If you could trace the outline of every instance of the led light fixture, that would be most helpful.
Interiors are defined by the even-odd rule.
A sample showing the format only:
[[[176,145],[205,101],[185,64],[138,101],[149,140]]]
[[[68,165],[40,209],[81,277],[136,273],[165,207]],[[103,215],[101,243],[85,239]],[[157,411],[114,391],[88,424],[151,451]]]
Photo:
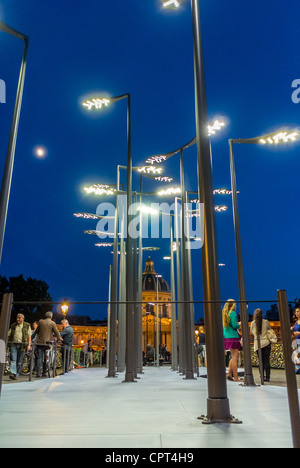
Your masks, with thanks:
[[[215,120],[213,123],[208,125],[208,135],[211,136],[215,134],[216,134],[216,132],[220,130],[225,126],[225,122],[219,121],[220,120]]]
[[[93,98],[82,103],[84,104],[81,104],[89,110],[92,110],[93,108],[97,109],[101,109],[103,106],[106,107],[109,105],[110,101],[109,99],[105,98]]]
[[[88,194],[93,193],[96,195],[113,195],[117,190],[107,185],[97,184],[96,184],[89,187],[85,187],[84,189]]]
[[[158,156],[153,156],[147,159],[146,162],[148,164],[153,164],[157,163],[158,164],[166,160],[168,158],[164,155],[160,155]]]
[[[161,174],[163,170],[161,167],[149,166],[145,166],[140,168],[139,169],[138,167],[137,172],[145,174]]]
[[[163,182],[171,182],[175,179],[164,176],[157,176],[159,177],[155,177],[155,181],[156,180]]]
[[[165,190],[162,190],[157,193],[160,196],[164,196],[180,194],[181,193],[181,189],[179,187],[177,188],[172,187],[174,188],[169,188]]]
[[[179,8],[183,1],[184,0],[161,0],[162,2],[163,7],[168,8],[175,8],[175,9]]]
[[[218,212],[224,212],[228,210],[228,207],[224,205],[216,205],[215,207],[215,211]]]
[[[268,136],[270,137],[261,138],[258,143],[265,144],[276,144],[292,142],[296,141],[300,136],[300,132],[296,131],[290,133],[287,131],[283,131],[276,134]]]

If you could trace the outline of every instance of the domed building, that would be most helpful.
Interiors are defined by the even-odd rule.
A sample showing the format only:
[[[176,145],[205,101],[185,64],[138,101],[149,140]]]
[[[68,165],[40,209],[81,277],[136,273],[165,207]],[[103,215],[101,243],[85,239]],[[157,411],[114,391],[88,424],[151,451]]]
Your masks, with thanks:
[[[161,345],[166,344],[169,350],[171,349],[171,292],[169,284],[165,281],[163,277],[157,273],[154,268],[154,261],[149,257],[145,265],[145,269],[142,278],[143,319],[143,338],[144,350],[149,342],[153,346],[155,346],[155,340],[157,313],[157,299],[158,301],[159,340]]]

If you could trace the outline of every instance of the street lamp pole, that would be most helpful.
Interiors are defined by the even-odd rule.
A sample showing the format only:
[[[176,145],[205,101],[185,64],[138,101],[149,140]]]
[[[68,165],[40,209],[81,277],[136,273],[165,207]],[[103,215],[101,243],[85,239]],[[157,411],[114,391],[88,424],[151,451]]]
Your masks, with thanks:
[[[127,234],[126,280],[126,347],[125,364],[126,362],[125,382],[134,382],[135,368],[134,337],[135,334],[134,329],[135,324],[134,319],[134,311],[135,307],[133,303],[133,243],[130,234],[130,224],[131,218],[130,211],[130,207],[132,203],[132,167],[131,144],[131,97],[129,93],[109,99],[105,98],[93,98],[86,101],[83,104],[88,110],[97,109],[108,106],[110,102],[114,103],[126,99],[128,103],[127,106]],[[116,282],[113,281],[112,294],[114,294],[114,288],[116,288]],[[113,374],[112,368],[110,372]]]
[[[171,268],[170,266],[171,288],[171,332],[172,354],[172,370],[178,370],[178,364],[177,341],[177,330],[176,311],[176,307],[175,300],[176,302],[175,283],[174,260],[174,254],[173,245],[174,241],[173,228],[173,223],[172,216],[170,216],[170,260]]]
[[[185,190],[184,175],[183,152],[181,149],[180,158],[181,191],[181,232],[182,272],[183,294],[183,301],[187,301],[183,306],[184,338],[185,336],[185,379],[194,379],[193,350],[193,339],[191,333],[192,328],[191,319],[191,304],[187,302],[190,300],[189,287],[190,289],[187,258],[186,226],[187,225],[186,220],[187,211],[185,208]]]
[[[112,280],[112,302],[110,311],[109,324],[109,340],[108,363],[108,372],[107,377],[112,378],[116,377],[116,332],[117,308],[118,293],[117,295],[118,283],[118,234],[119,230],[118,221],[118,215],[119,197],[117,194],[116,201],[116,207],[114,225],[114,236],[113,257]],[[117,171],[117,193],[119,192],[120,186],[120,172],[118,166]]]
[[[135,337],[134,329],[135,325],[134,316],[133,292],[133,281],[136,281],[136,278],[133,278],[133,245],[130,233],[130,220],[131,222],[130,208],[132,201],[132,167],[131,144],[131,98],[130,94],[127,94],[128,103],[127,114],[127,247],[126,270],[126,348],[126,352],[125,361],[126,363],[125,382],[135,382],[135,363],[134,342],[135,344],[134,335]]]
[[[29,42],[29,38],[13,29],[1,21],[0,22],[0,30],[18,38],[24,40],[24,51],[20,71],[15,104],[11,128],[3,177],[2,181],[0,197],[0,263],[2,258],[3,247],[5,231],[7,215],[9,201],[13,170],[18,129],[22,102],[25,78]]]
[[[192,11],[195,77],[195,101],[197,140],[198,180],[199,201],[204,204],[204,221],[205,239],[202,251],[203,289],[205,301],[220,301],[220,291],[218,267],[216,230],[215,219],[210,142],[207,133],[207,125],[208,121],[204,66],[200,20],[199,0],[191,0]],[[227,422],[232,421],[229,400],[227,395],[226,376],[224,362],[224,345],[222,319],[220,303],[212,302],[206,302],[204,306],[206,330],[208,389],[207,414],[207,422]]]
[[[230,154],[230,160],[231,182],[233,206],[233,210],[234,226],[236,249],[237,263],[238,281],[240,305],[243,341],[244,367],[245,371],[244,380],[244,386],[255,386],[251,362],[251,349],[249,327],[249,317],[247,309],[245,285],[243,261],[240,228],[239,214],[238,209],[237,190],[235,166],[233,151],[233,140],[229,140]]]

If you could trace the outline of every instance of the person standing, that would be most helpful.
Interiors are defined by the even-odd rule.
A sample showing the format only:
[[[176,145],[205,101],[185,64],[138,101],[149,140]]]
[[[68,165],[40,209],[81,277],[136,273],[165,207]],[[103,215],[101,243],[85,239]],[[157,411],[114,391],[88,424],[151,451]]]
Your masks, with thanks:
[[[256,309],[254,313],[254,319],[251,325],[251,333],[254,337],[254,350],[259,356],[259,340],[261,349],[262,357],[263,377],[265,382],[270,382],[270,378],[271,368],[270,364],[271,346],[271,342],[268,336],[268,330],[272,330],[271,326],[268,320],[263,319],[263,313],[261,309]]]
[[[25,351],[30,351],[31,343],[31,327],[29,323],[25,322],[25,318],[23,314],[19,313],[16,318],[16,322],[10,328],[8,335],[8,342],[10,350],[10,374],[9,378],[16,381],[19,375],[22,364],[24,357]]]
[[[227,377],[227,379],[233,381],[238,382],[242,382],[238,375],[238,364],[239,352],[241,349],[241,345],[240,338],[238,330],[241,328],[241,324],[237,322],[236,309],[236,302],[230,298],[226,303],[223,309],[223,321],[224,341],[225,349],[226,351],[230,350],[231,356]]]
[[[296,317],[296,321],[294,325],[291,329],[292,332],[296,339],[297,345],[298,350],[300,351],[300,303],[295,304],[294,313]]]
[[[93,365],[93,350],[91,345],[92,341],[90,338],[83,346],[82,350],[83,354],[83,364],[85,367],[89,367],[89,364]]]
[[[65,364],[64,371],[66,373],[68,372],[70,363],[70,359],[72,351],[74,335],[74,330],[69,324],[68,320],[64,319],[61,323],[62,323],[63,329],[60,333],[61,338],[63,339],[61,347],[62,359]]]
[[[49,343],[53,341],[54,337],[60,342],[63,341],[61,337],[54,321],[52,321],[53,315],[52,311],[48,311],[45,315],[45,319],[41,319],[36,330],[33,335],[33,339],[36,334],[37,355],[37,378],[41,377],[41,369],[43,365],[43,372],[42,377],[46,376],[47,368],[46,353],[49,349]]]

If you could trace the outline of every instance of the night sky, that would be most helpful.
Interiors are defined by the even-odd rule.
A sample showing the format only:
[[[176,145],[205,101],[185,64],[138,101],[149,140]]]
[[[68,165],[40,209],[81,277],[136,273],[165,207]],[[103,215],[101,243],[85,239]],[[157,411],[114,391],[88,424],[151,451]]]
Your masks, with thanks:
[[[177,11],[162,10],[160,0],[0,0],[0,19],[30,37],[29,55],[0,275],[32,277],[45,280],[49,285],[53,300],[106,301],[108,294],[108,273],[112,258],[111,250],[96,248],[97,237],[83,235],[83,229],[96,229],[97,221],[74,218],[73,212],[96,212],[97,206],[103,200],[83,193],[83,185],[95,183],[115,183],[117,164],[126,164],[126,101],[119,102],[101,112],[89,114],[81,105],[82,100],[96,93],[114,96],[131,93],[132,105],[132,153],[134,166],[143,165],[148,156],[171,151],[185,144],[195,136],[194,79],[192,21],[189,0]],[[300,105],[292,102],[292,81],[300,79],[299,48],[299,2],[295,0],[283,1],[200,0],[209,118],[224,116],[228,125],[212,141],[214,188],[230,188],[228,139],[257,137],[285,126],[300,127]],[[299,272],[299,237],[300,227],[299,202],[300,143],[281,146],[238,145],[234,146],[239,196],[239,207],[247,299],[275,301],[277,289],[287,289],[289,301],[300,295]],[[22,41],[0,32],[0,78],[6,82],[6,104],[0,104],[1,137],[0,142],[1,175],[4,166],[23,46]],[[220,269],[221,299],[238,298],[237,274],[231,196],[216,196],[216,204],[228,204],[228,212],[216,214],[218,237],[219,262],[227,265]],[[161,246],[161,251],[152,255],[156,269],[169,282],[169,263],[161,258],[169,253],[167,240],[147,240],[144,245]],[[196,151],[194,147],[184,152],[187,190],[197,190]],[[202,301],[201,251],[193,251],[194,299]],[[106,306],[75,306],[69,312],[99,318],[106,317]],[[179,182],[179,157],[175,156],[165,164],[165,173]],[[34,155],[36,145],[47,147],[47,156],[41,160]],[[166,186],[147,180],[144,186],[145,192]],[[134,176],[134,189],[139,190],[139,179]],[[201,306],[196,306],[196,319],[202,314]],[[269,305],[260,304],[265,312]]]

